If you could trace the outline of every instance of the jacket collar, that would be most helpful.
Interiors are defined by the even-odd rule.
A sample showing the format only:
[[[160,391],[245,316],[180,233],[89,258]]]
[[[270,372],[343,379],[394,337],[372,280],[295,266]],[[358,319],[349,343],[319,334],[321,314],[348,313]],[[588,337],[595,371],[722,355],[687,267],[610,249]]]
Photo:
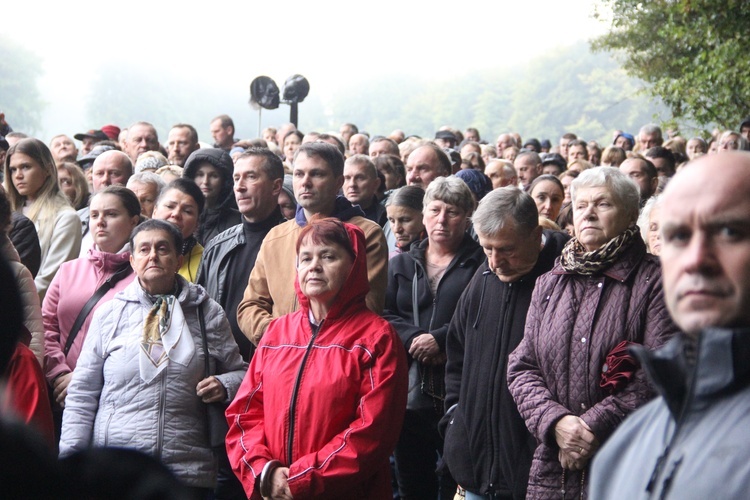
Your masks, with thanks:
[[[242,219],[242,224],[243,230],[249,233],[262,232],[266,232],[285,220],[282,215],[278,204],[275,209],[271,212],[267,218],[261,221],[255,222],[250,222],[245,219],[243,215]]]
[[[97,267],[101,269],[105,272],[113,272],[125,264],[128,263],[131,255],[129,243],[126,243],[124,247],[117,253],[112,253],[101,251],[95,244],[87,251],[87,259],[93,263]]]
[[[701,404],[721,394],[746,385],[750,382],[750,328],[739,328],[733,329],[711,328],[703,330],[696,341],[684,334],[679,334],[659,350],[652,351],[640,346],[632,349],[657,390],[664,398],[675,418],[686,404]]]
[[[468,260],[472,258],[479,244],[467,233],[465,233],[458,251],[449,265],[449,269],[455,265],[464,266]],[[426,260],[426,253],[430,238],[426,238],[421,241],[412,243],[408,252],[414,260],[420,263],[423,267]]]
[[[343,196],[339,195],[336,199],[333,213],[328,216],[334,217],[342,221],[347,221],[356,216],[366,217],[364,211],[357,205],[353,205]],[[295,216],[295,220],[300,227],[304,227],[307,223],[303,207],[298,204]]]
[[[527,281],[530,279],[534,281],[540,276],[550,271],[554,267],[555,259],[559,257],[563,244],[568,241],[569,237],[559,232],[544,230],[543,234],[545,238],[544,244],[540,252],[535,265],[530,272],[516,281]]]
[[[190,283],[179,274],[176,275],[177,285],[177,299],[182,307],[195,307],[207,300],[208,296],[203,287]],[[115,297],[128,302],[139,302],[149,307],[153,304],[153,300],[149,294],[143,289],[137,277],[126,288],[117,293]]]
[[[20,257],[16,249],[11,242],[7,235],[0,235],[0,253],[9,261],[21,263]]]

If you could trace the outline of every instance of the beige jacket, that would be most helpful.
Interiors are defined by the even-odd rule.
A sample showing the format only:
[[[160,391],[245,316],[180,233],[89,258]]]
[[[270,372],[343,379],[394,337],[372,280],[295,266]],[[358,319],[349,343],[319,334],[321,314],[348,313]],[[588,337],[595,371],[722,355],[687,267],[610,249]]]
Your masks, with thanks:
[[[302,227],[294,220],[290,220],[273,228],[264,239],[242,300],[238,306],[237,318],[239,327],[256,346],[265,332],[271,320],[299,309],[299,305],[294,285],[296,278],[296,242]],[[368,308],[377,314],[381,314],[384,306],[387,281],[387,268],[388,254],[386,241],[382,228],[375,223],[361,216],[354,216],[346,221],[361,228],[365,234],[366,240],[367,265],[370,290],[366,298]]]

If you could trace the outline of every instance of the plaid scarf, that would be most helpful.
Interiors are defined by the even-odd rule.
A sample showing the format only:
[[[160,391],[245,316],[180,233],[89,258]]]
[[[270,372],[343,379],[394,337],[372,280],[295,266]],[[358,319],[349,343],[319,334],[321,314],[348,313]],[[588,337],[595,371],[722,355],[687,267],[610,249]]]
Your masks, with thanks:
[[[567,242],[562,251],[560,259],[561,265],[565,271],[572,272],[583,275],[593,275],[606,269],[613,265],[625,251],[629,248],[633,241],[634,237],[639,230],[636,225],[627,229],[622,233],[597,249],[588,253],[584,246],[579,242],[577,238],[573,238]]]

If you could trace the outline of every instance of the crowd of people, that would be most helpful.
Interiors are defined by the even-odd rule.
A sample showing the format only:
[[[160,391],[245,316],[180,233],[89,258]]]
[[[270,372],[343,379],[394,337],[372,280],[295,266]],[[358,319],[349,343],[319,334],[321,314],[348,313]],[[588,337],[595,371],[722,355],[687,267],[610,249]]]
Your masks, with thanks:
[[[3,172],[0,206],[3,338],[0,397],[1,464],[13,464],[6,443],[12,443],[44,479],[25,490],[17,485],[9,498],[145,498],[168,489],[175,498],[400,498],[404,499],[641,498],[741,498],[750,487],[746,433],[750,388],[750,117],[734,131],[718,131],[708,140],[647,124],[634,135],[618,129],[607,146],[565,132],[555,143],[503,132],[494,142],[483,140],[478,130],[443,127],[428,139],[393,130],[388,136],[370,134],[347,122],[336,132],[300,132],[292,122],[264,130],[258,139],[237,139],[232,118],[221,114],[209,123],[213,142],[200,142],[194,125],[177,123],[162,143],[153,124],[107,125],[73,136],[57,135],[48,143],[14,130],[0,118],[0,160]],[[103,470],[107,460],[129,464],[120,470]]]

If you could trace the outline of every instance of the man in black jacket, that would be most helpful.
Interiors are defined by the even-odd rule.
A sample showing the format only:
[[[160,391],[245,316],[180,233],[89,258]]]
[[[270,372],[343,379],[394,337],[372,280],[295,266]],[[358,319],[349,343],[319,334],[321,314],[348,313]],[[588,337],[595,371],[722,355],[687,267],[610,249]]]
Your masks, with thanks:
[[[252,148],[237,158],[234,168],[234,195],[239,209],[243,216],[242,222],[224,231],[211,240],[205,248],[198,273],[197,283],[203,285],[210,297],[222,306],[227,314],[233,335],[238,344],[242,358],[248,362],[255,348],[237,325],[237,308],[248,282],[249,276],[254,266],[261,243],[270,229],[285,221],[278,206],[278,197],[283,181],[284,171],[282,161],[268,149]]]
[[[459,301],[447,334],[446,401],[447,412],[440,424],[445,437],[444,459],[454,479],[466,492],[466,498],[503,499],[524,499],[535,443],[518,412],[507,386],[506,369],[508,354],[514,350],[523,337],[525,322],[536,278],[550,270],[568,238],[564,233],[544,230],[538,223],[538,211],[532,198],[516,187],[507,187],[494,190],[482,199],[472,219],[481,245],[488,259],[479,268]]]
[[[278,197],[283,181],[284,171],[282,161],[269,150],[264,148],[251,148],[237,158],[233,171],[234,193],[238,208],[242,215],[242,222],[218,234],[205,246],[196,281],[205,288],[209,296],[220,304],[225,311],[234,337],[244,360],[249,361],[256,349],[237,325],[237,307],[241,299],[257,257],[263,239],[272,228],[285,221],[278,205]],[[229,499],[245,499],[243,488],[230,469],[226,453],[219,453],[219,467],[216,492],[216,498]]]

